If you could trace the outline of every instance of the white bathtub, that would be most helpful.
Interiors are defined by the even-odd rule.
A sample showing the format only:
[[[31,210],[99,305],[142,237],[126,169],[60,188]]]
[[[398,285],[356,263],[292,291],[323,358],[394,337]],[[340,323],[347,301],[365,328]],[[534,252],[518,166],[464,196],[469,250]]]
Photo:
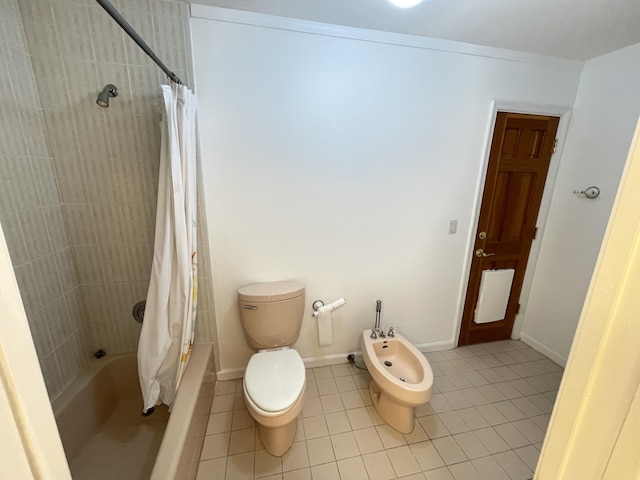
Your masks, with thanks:
[[[195,478],[213,394],[215,378],[212,366],[213,357],[211,344],[194,346],[190,361],[182,380],[170,416],[162,405],[147,419],[141,417],[142,401],[138,380],[136,354],[108,355],[92,362],[90,371],[78,377],[52,404],[61,437],[75,480],[107,478],[150,478],[156,480],[190,480]],[[125,455],[113,459],[104,446],[119,445],[130,442],[125,451],[128,455],[136,447],[141,455],[131,458],[135,468],[127,467]]]

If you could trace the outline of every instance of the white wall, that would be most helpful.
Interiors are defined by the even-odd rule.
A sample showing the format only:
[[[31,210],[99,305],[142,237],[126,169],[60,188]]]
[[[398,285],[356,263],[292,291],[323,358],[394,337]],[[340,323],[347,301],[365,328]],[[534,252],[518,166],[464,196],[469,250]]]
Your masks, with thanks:
[[[640,109],[640,96],[637,89],[640,84],[640,44],[588,61],[581,78],[564,151],[529,299],[524,312],[522,338],[562,364],[566,362],[623,169]],[[572,190],[585,188],[594,184],[603,190],[599,198],[590,200],[573,195]]]
[[[236,303],[236,289],[251,282],[295,278],[307,285],[307,304],[301,335],[296,347],[305,358],[347,353],[359,349],[359,332],[373,323],[375,299],[383,299],[383,324],[398,326],[414,344],[453,345],[456,340],[478,189],[483,174],[492,100],[543,105],[573,105],[582,64],[453,43],[326,26],[265,16],[192,6],[192,16],[220,16],[227,21],[191,18],[206,196],[221,371],[243,367],[251,353],[242,336]],[[334,314],[334,345],[319,348],[310,305],[315,298],[331,301],[343,295],[348,304]],[[448,235],[450,219],[458,219],[458,234]],[[233,22],[278,24],[278,29]]]

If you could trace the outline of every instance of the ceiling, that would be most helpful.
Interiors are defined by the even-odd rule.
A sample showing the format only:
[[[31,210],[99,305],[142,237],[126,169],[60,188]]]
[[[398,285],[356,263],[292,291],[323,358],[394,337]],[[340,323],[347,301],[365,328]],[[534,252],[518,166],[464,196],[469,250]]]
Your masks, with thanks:
[[[400,9],[391,5],[387,0],[192,0],[198,3],[341,25],[444,39],[578,60],[586,60],[640,42],[640,0],[426,0],[418,6],[408,9]]]

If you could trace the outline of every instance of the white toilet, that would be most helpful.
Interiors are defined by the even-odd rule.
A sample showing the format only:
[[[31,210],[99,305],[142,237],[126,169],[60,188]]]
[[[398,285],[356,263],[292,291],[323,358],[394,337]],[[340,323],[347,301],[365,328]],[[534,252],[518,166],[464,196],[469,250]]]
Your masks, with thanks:
[[[304,363],[297,351],[288,347],[297,340],[300,331],[304,310],[305,292],[303,284],[293,281],[282,281],[253,284],[240,288],[238,294],[241,324],[248,344],[259,351],[250,358],[245,372],[243,384],[245,400],[249,412],[257,423],[260,438],[266,450],[274,456],[282,456],[289,449],[296,434],[297,418],[303,407],[306,378]]]

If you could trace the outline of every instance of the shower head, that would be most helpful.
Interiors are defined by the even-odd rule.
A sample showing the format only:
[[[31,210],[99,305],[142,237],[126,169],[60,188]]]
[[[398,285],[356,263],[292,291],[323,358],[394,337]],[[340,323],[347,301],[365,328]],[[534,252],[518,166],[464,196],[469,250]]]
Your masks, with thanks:
[[[99,94],[96,102],[99,106],[104,107],[109,107],[109,98],[117,96],[119,92],[117,87],[111,84],[107,84]]]

